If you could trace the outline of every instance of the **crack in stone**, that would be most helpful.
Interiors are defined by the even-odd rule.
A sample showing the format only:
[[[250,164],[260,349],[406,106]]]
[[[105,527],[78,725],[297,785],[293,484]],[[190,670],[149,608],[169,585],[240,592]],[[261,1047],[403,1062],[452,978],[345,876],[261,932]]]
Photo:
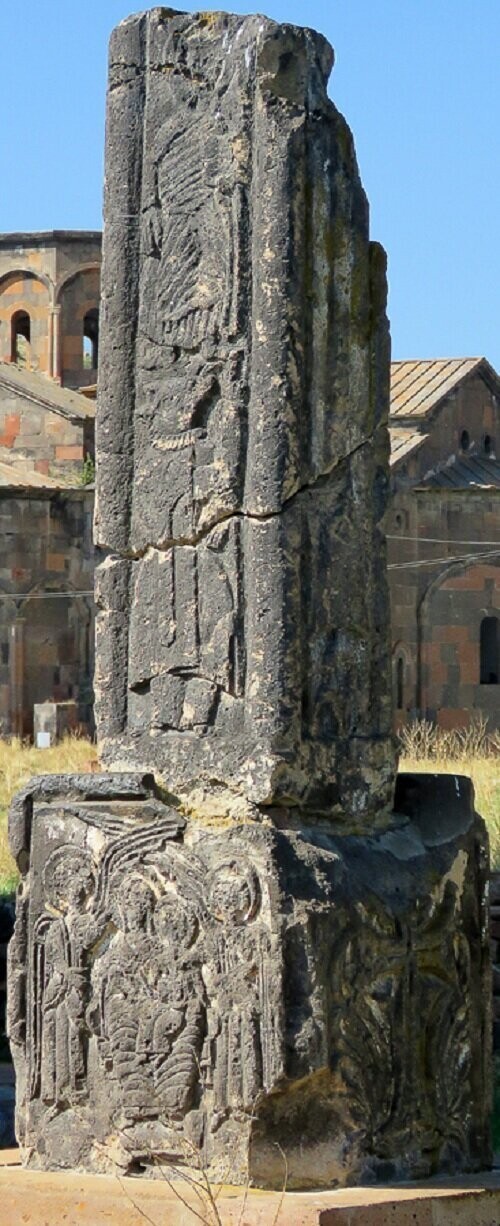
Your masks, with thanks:
[[[282,506],[278,510],[259,513],[242,510],[231,510],[220,514],[212,521],[197,532],[188,537],[169,537],[156,542],[148,542],[140,548],[120,551],[119,556],[126,560],[134,561],[141,560],[151,551],[165,552],[173,548],[189,547],[194,548],[204,541],[215,529],[232,520],[238,519],[265,524],[281,516],[297,498],[306,493],[323,488],[334,474],[364,447],[374,440],[375,435],[371,434],[363,439],[349,452],[339,460],[333,461],[330,467],[312,480],[304,483],[284,499]]]

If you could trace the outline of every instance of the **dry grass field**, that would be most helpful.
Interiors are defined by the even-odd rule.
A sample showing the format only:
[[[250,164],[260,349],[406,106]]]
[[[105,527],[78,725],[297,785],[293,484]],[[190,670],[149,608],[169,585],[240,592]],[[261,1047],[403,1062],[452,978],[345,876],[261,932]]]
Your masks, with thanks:
[[[402,755],[399,769],[412,771],[417,770],[470,775],[474,783],[477,809],[485,819],[489,829],[492,867],[500,869],[500,739],[497,734],[489,739],[481,721],[477,721],[466,734],[442,732],[423,720],[405,729],[402,738]],[[39,750],[17,739],[0,740],[0,895],[12,893],[17,881],[17,871],[8,848],[7,829],[7,812],[11,797],[34,775],[49,773],[69,773],[91,770],[97,761],[96,747],[87,740],[69,736],[59,745],[47,750]]]
[[[425,721],[417,721],[402,731],[401,738],[402,754],[399,765],[400,770],[413,771],[427,771],[466,775],[471,777],[474,787],[476,809],[484,819],[489,830],[491,865],[493,869],[500,870],[500,734],[497,732],[489,736],[486,731],[485,722],[477,716],[467,730],[455,732],[444,731]]]
[[[11,798],[31,777],[41,774],[78,773],[90,771],[97,760],[96,748],[86,739],[70,736],[53,748],[41,750],[16,738],[8,740],[0,740],[0,894],[10,894],[17,884],[17,870],[8,848],[7,827],[7,814]]]

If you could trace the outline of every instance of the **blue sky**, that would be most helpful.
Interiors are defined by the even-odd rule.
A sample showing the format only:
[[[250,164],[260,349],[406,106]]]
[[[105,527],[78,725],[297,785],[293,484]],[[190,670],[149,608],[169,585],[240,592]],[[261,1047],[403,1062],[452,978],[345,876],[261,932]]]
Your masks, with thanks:
[[[500,0],[308,0],[267,0],[263,10],[271,17],[317,27],[331,40],[337,57],[329,92],[353,128],[362,177],[370,200],[372,235],[385,245],[389,258],[391,319],[394,357],[485,355],[500,371],[500,140]],[[133,0],[23,0],[21,6],[3,1],[0,7],[0,46],[2,50],[0,105],[4,118],[0,140],[0,230],[94,228],[101,226],[104,107],[107,43],[111,28],[134,9]],[[212,6],[241,13],[251,11],[251,4],[235,1]],[[188,2],[178,6],[191,11],[205,6]]]

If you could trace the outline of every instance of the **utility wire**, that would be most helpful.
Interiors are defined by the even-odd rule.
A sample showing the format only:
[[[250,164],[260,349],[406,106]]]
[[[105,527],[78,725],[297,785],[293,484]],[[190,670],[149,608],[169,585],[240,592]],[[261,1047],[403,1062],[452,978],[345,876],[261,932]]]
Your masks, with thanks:
[[[431,538],[420,536],[403,536],[386,534],[386,540],[398,540],[418,543],[422,542],[427,543],[437,543],[448,544],[452,546],[460,544],[465,545],[477,546],[490,545],[498,545],[500,548],[500,541],[478,540],[469,540],[458,538],[451,540],[448,538]]]
[[[465,561],[479,561],[500,556],[500,549],[474,554],[457,555],[430,559],[424,559],[399,563],[393,563],[388,565],[387,570],[418,568],[439,565],[446,563],[450,564]]]
[[[76,591],[46,592],[22,592],[0,593],[0,600],[12,600],[29,598],[30,600],[39,599],[64,598],[68,599],[82,597],[94,597],[94,591],[86,591],[74,590]]]

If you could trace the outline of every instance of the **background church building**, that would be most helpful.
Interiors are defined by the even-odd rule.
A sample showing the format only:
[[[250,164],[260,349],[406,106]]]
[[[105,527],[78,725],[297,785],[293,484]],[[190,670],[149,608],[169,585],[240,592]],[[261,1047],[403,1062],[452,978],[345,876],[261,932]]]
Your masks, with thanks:
[[[500,441],[500,378],[485,358],[402,362],[392,363],[390,420],[393,499],[387,525],[393,644],[393,686],[398,725],[414,717],[426,718],[448,729],[467,725],[473,712],[484,714],[491,729],[500,726],[500,464],[496,457]]]
[[[101,235],[97,232],[52,231],[48,233],[0,235],[0,735],[30,735],[33,730],[33,706],[48,701],[64,704],[69,725],[92,726],[93,620],[92,471],[94,448],[95,392],[98,360]]]

